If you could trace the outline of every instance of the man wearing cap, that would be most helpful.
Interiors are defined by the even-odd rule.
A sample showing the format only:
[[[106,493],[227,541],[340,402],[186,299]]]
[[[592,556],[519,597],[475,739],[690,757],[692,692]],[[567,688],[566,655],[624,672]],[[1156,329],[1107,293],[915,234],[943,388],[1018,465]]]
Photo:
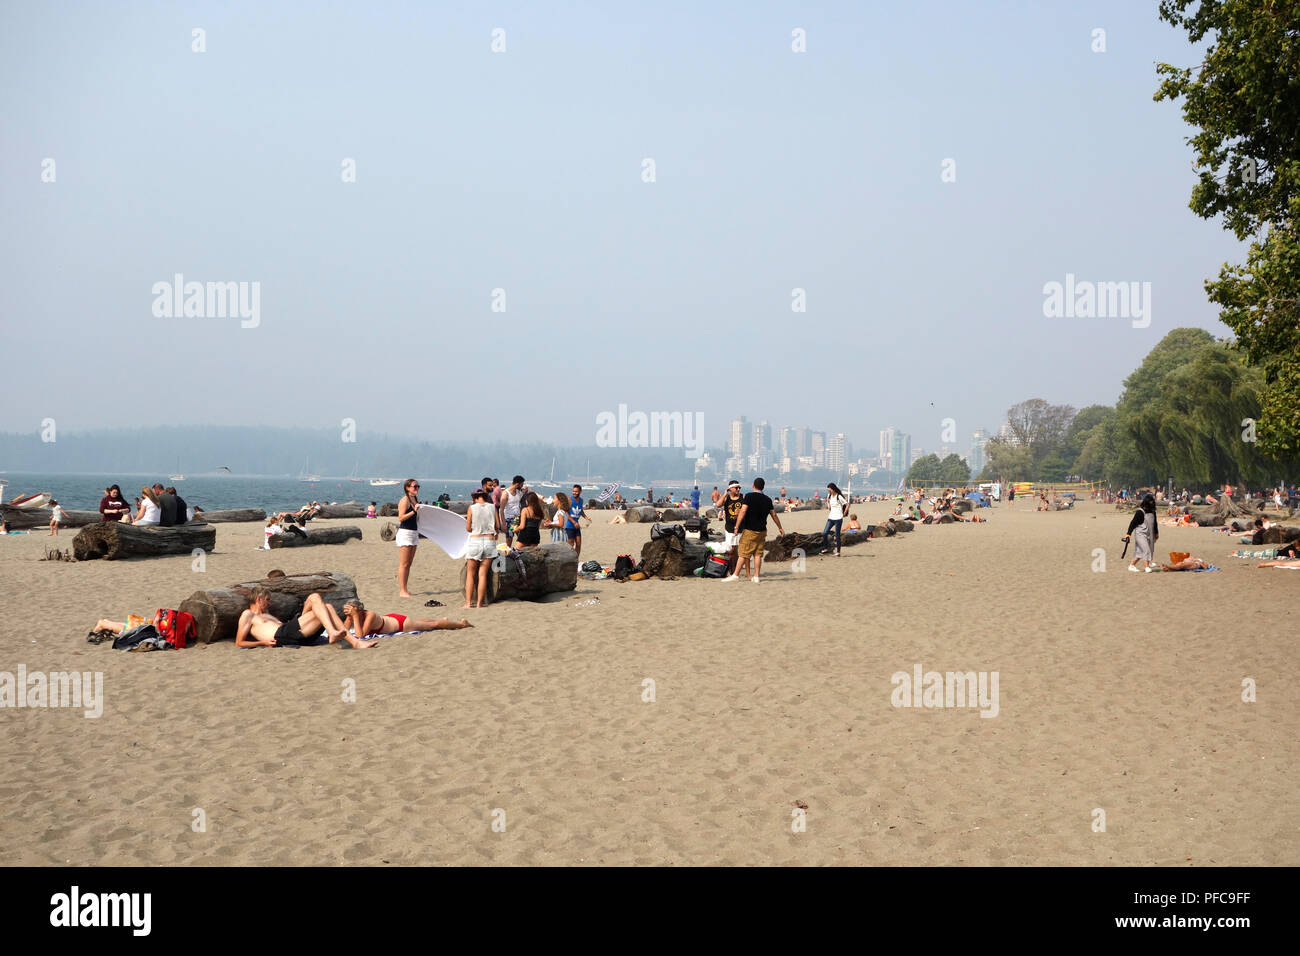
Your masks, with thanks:
[[[756,477],[753,483],[753,490],[743,498],[734,526],[741,536],[738,548],[738,565],[735,572],[724,580],[737,580],[741,575],[742,568],[748,573],[752,559],[753,565],[751,581],[756,584],[760,581],[761,564],[766,536],[766,527],[769,516],[781,534],[786,534],[775,512],[773,500],[762,491],[766,483],[762,477]]]
[[[740,530],[736,524],[736,519],[743,505],[740,482],[733,480],[728,483],[726,493],[722,497],[719,505],[719,509],[724,520],[724,528],[725,536],[724,545],[728,550],[729,570],[733,579],[736,564]]]

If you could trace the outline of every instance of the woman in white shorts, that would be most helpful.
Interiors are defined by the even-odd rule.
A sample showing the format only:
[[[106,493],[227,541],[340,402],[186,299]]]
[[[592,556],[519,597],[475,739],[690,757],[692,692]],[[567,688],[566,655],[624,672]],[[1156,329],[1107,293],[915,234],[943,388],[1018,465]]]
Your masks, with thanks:
[[[472,493],[472,502],[466,517],[466,530],[470,535],[466,550],[465,602],[463,610],[474,606],[474,595],[476,581],[478,594],[477,607],[487,606],[487,581],[490,564],[497,554],[496,536],[500,528],[499,512],[491,503],[489,494],[481,488]]]
[[[395,541],[399,551],[399,566],[398,570],[399,596],[409,598],[408,582],[410,570],[419,542],[417,518],[419,484],[416,479],[408,479],[403,483],[404,494],[398,505],[398,516],[399,523]]]

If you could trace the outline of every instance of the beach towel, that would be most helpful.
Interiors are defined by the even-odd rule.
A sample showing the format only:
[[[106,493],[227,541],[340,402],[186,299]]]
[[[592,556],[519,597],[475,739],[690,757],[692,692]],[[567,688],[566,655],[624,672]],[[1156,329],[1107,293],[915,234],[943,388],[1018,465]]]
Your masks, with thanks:
[[[417,529],[420,536],[427,538],[443,550],[454,560],[464,557],[469,538],[465,517],[448,510],[428,505],[420,504],[417,510]]]
[[[1277,558],[1277,548],[1269,548],[1258,550],[1245,550],[1239,549],[1232,552],[1232,556],[1239,558],[1268,560]]]
[[[1218,571],[1222,569],[1212,565],[1206,568],[1202,568],[1192,569],[1192,573],[1203,572],[1209,572]]]

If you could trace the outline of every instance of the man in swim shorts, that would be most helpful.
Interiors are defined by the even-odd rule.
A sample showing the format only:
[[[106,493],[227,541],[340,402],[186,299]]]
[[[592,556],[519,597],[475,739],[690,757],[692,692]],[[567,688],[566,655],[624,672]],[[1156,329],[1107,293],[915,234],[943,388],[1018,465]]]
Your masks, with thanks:
[[[350,635],[333,607],[325,603],[318,593],[309,594],[301,614],[284,622],[269,613],[270,593],[260,587],[255,587],[250,596],[250,606],[241,614],[236,635],[236,647],[308,646],[345,640],[354,648],[366,648],[375,646],[375,641],[362,641]],[[323,628],[325,640],[320,640]]]

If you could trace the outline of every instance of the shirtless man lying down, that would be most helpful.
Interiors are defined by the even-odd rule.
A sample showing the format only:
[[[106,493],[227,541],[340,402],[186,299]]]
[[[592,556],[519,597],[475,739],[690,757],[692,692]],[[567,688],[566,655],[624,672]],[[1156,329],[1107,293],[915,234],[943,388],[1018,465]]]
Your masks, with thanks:
[[[269,612],[270,593],[256,586],[250,596],[250,607],[241,614],[236,637],[236,647],[281,646],[303,646],[317,643],[315,637],[323,628],[331,644],[341,639],[347,641],[353,648],[367,648],[376,646],[376,642],[359,640],[350,634],[334,609],[322,600],[319,593],[309,595],[299,616],[283,623]]]

